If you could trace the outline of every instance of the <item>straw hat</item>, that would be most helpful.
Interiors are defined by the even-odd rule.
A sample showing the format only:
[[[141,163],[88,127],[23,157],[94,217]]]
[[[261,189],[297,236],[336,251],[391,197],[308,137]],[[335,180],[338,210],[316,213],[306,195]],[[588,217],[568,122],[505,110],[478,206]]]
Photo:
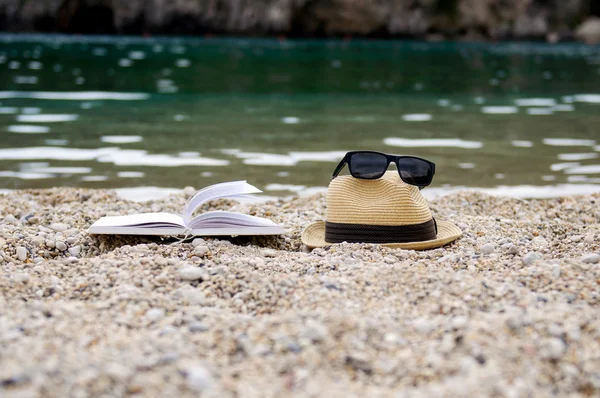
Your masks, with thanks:
[[[395,248],[418,250],[430,249],[442,246],[459,238],[462,234],[461,230],[450,222],[433,218],[427,202],[417,187],[404,183],[400,178],[396,170],[389,170],[380,179],[372,180],[357,179],[351,176],[342,176],[334,178],[330,183],[327,194],[327,221],[316,222],[306,227],[302,234],[301,239],[306,246],[313,248],[344,242],[376,243]]]

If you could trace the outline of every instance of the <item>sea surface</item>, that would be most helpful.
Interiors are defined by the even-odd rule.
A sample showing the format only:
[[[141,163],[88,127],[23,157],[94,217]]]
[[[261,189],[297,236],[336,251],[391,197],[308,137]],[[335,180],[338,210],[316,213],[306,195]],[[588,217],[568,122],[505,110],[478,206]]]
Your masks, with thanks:
[[[361,149],[420,156],[437,163],[434,183],[422,192],[431,196],[467,187],[518,197],[547,197],[600,191],[600,47],[571,44],[507,43],[503,44],[427,43],[404,41],[305,41],[265,39],[100,37],[39,35],[0,35],[0,191],[61,186],[116,189],[131,199],[146,199],[189,186],[200,187],[223,181],[246,179],[272,197],[322,190],[328,183],[333,170],[346,151]]]

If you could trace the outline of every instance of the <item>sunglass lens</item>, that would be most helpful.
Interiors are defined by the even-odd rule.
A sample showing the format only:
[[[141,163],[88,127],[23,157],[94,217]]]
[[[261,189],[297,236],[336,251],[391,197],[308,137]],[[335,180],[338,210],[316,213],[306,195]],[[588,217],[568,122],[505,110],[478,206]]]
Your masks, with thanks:
[[[353,153],[350,159],[350,172],[354,178],[373,179],[380,178],[386,171],[388,164],[387,157],[381,154],[368,152]]]
[[[426,186],[431,183],[433,176],[433,170],[431,165],[427,162],[423,160],[414,158],[399,158],[397,164],[398,170],[403,181],[409,184],[419,186]]]

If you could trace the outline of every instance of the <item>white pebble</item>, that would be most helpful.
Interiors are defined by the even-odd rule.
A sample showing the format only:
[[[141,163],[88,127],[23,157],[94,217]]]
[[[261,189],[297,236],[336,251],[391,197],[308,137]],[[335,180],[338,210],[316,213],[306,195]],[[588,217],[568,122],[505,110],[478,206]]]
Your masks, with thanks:
[[[208,246],[204,245],[197,245],[194,250],[194,254],[199,257],[204,257],[209,254],[210,250],[209,250]]]
[[[582,262],[585,263],[591,264],[595,264],[600,262],[600,254],[596,254],[592,253],[591,254],[587,254],[582,256],[581,259]]]
[[[200,238],[195,238],[192,242],[192,246],[197,247],[197,246],[206,244],[206,241],[204,239]]]
[[[21,283],[27,283],[30,281],[30,277],[28,273],[20,272],[18,272],[13,275],[13,278],[16,282]]]
[[[209,371],[205,368],[201,366],[197,365],[187,369],[187,374],[186,383],[189,389],[199,392],[202,392],[210,389],[213,384],[213,379]]]
[[[528,252],[522,259],[523,264],[527,266],[531,265],[533,263],[542,259],[542,257],[539,253],[535,252]]]
[[[194,195],[196,193],[196,189],[194,187],[190,186],[186,186],[183,190],[183,192],[187,197]]]
[[[434,321],[423,318],[418,318],[420,319],[416,319],[413,323],[414,328],[419,332],[425,334],[427,334],[431,332],[435,329],[436,325]]]
[[[81,251],[81,246],[77,245],[68,249],[69,253],[70,253],[74,256],[79,256]]]
[[[146,312],[146,319],[150,322],[154,323],[159,321],[165,317],[165,310],[161,308],[152,308]]]
[[[457,316],[453,318],[452,317],[451,324],[452,328],[457,330],[460,329],[464,328],[467,324],[468,322],[468,318],[464,316]]]
[[[28,252],[26,248],[21,246],[20,246],[16,248],[16,252],[17,258],[21,261],[25,261],[28,257]]]
[[[64,223],[54,223],[50,225],[50,229],[60,232],[63,232],[69,229],[70,227],[70,226]]]
[[[306,328],[304,331],[303,336],[314,342],[320,342],[326,339],[329,333],[327,327],[323,324],[317,321],[313,320],[308,320],[306,324]]]
[[[261,255],[264,257],[274,257],[277,255],[277,251],[273,249],[265,249],[261,251]]]
[[[2,238],[0,238],[0,248],[3,248],[6,244],[6,240]]]
[[[11,214],[8,215],[4,217],[4,221],[9,224],[17,224],[18,222],[18,220]]]
[[[495,251],[495,247],[493,244],[487,243],[489,244],[484,244],[480,249],[481,253],[486,254],[491,254]]]
[[[543,340],[541,344],[540,355],[542,358],[549,359],[559,359],[563,356],[567,349],[566,345],[562,339],[558,338],[548,338]]]
[[[55,243],[55,247],[60,251],[65,251],[67,250],[67,246],[64,242],[60,241],[56,241]]]
[[[552,276],[555,278],[559,278],[561,274],[561,268],[560,264],[554,264],[552,267]]]
[[[46,247],[51,248],[49,249],[55,248],[55,242],[52,240],[46,240],[45,243]]]
[[[208,280],[208,272],[201,268],[197,267],[188,266],[179,270],[179,274],[182,280],[190,281],[201,280]]]

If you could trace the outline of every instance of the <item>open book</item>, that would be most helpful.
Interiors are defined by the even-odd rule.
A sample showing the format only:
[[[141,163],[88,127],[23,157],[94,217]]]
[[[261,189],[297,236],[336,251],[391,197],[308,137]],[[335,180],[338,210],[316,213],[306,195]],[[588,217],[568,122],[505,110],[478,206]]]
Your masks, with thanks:
[[[263,192],[244,181],[235,181],[212,185],[202,189],[192,196],[185,205],[181,215],[166,213],[145,213],[122,216],[105,216],[96,221],[87,231],[91,234],[143,235],[196,235],[200,236],[223,235],[269,235],[282,234],[286,232],[281,226],[268,219],[230,211],[210,211],[193,217],[194,212],[203,204],[211,200],[222,198],[241,198],[249,194]]]

